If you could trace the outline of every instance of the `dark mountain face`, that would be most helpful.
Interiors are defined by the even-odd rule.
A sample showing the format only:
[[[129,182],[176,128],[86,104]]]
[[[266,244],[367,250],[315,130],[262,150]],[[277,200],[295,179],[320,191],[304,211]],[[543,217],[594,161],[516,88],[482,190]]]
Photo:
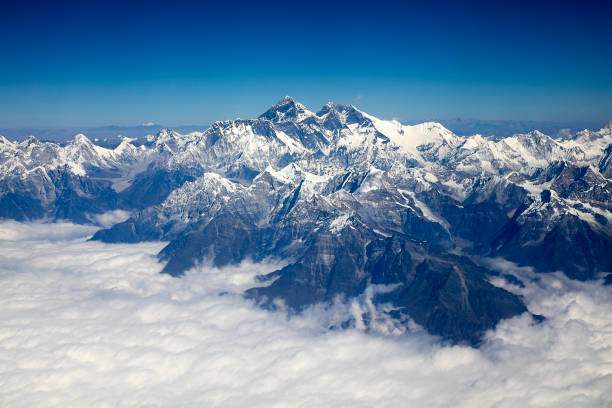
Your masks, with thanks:
[[[561,270],[574,279],[592,279],[612,270],[612,187],[609,170],[612,125],[595,132],[584,131],[559,142],[537,131],[505,138],[459,137],[435,122],[410,126],[378,119],[351,107],[329,103],[315,114],[288,96],[256,119],[218,122],[205,131],[183,135],[167,129],[137,145],[126,139],[112,149],[97,146],[81,134],[65,146],[33,140],[16,143],[0,138],[0,217],[23,221],[43,218],[90,222],[92,215],[119,209],[131,212],[131,218],[98,232],[91,239],[109,242],[170,241],[158,256],[166,273],[178,277],[202,261],[217,266],[274,258],[288,260],[288,265],[260,279],[268,285],[251,289],[245,294],[265,307],[277,307],[278,300],[297,312],[316,303],[357,297],[374,284],[387,288],[373,299],[376,304],[391,304],[385,313],[401,322],[412,320],[448,341],[478,345],[485,331],[494,327],[499,320],[527,312],[521,298],[488,282],[493,273],[474,262],[482,256],[500,256],[542,272]]]
[[[607,178],[610,179],[612,178],[612,143],[606,147],[606,148],[598,164],[598,168],[599,172]]]

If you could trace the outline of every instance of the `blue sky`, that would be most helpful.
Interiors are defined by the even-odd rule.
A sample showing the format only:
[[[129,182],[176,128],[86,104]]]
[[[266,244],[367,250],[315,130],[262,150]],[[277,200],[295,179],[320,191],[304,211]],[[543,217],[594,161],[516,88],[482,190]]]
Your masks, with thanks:
[[[206,124],[216,120],[256,116],[288,93],[314,110],[328,101],[352,103],[366,111],[385,118],[416,119],[462,117],[466,118],[570,121],[585,120],[612,121],[612,7],[606,2],[484,2],[369,2],[222,2],[183,1],[167,2],[17,2],[0,4],[0,127],[91,126],[110,124],[130,125],[150,121],[166,124]]]

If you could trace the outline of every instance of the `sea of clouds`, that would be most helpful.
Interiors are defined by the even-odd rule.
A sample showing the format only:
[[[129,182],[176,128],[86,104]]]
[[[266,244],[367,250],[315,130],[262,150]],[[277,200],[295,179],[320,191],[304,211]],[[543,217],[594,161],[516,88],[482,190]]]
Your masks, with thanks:
[[[526,315],[502,322],[479,349],[441,344],[439,340],[419,330],[404,332],[389,322],[382,322],[375,330],[365,331],[361,325],[349,330],[327,330],[330,325],[352,316],[356,318],[373,307],[367,296],[327,309],[316,307],[299,316],[261,310],[240,295],[245,289],[256,285],[254,276],[277,268],[277,263],[244,264],[222,269],[199,267],[180,279],[159,274],[161,266],[154,257],[164,243],[121,245],[87,241],[97,228],[70,224],[26,224],[7,222],[0,223],[0,407],[125,407],[136,406],[159,407],[499,407],[611,407],[612,401],[612,289],[597,282],[572,282],[560,274],[543,275],[533,281],[533,272],[500,260],[490,260],[490,267],[511,272],[525,281],[527,287],[520,289],[498,280],[494,282],[523,295],[531,312],[547,316],[539,325]]]

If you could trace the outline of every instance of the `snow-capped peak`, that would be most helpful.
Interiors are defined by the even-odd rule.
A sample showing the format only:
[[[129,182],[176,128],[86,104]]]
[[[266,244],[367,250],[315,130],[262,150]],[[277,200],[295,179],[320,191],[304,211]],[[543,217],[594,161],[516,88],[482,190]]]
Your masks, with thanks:
[[[274,105],[259,117],[261,119],[267,119],[276,122],[287,120],[293,120],[298,122],[310,116],[314,116],[313,112],[309,111],[306,107],[289,96],[285,96],[284,98]]]
[[[78,144],[83,144],[92,145],[92,144],[91,140],[81,133],[74,135],[73,143]]]
[[[316,114],[319,119],[323,121],[324,125],[328,128],[333,128],[353,124],[362,124],[368,121],[368,119],[365,114],[352,105],[345,105],[329,102],[322,107],[320,111]]]
[[[40,142],[40,140],[34,136],[32,135],[20,143],[18,143],[22,146],[27,146],[25,147],[32,145],[41,143]]]
[[[439,123],[435,122],[426,122],[415,125],[404,125],[396,120],[382,120],[368,114],[362,113],[366,118],[370,120],[375,128],[382,134],[389,138],[394,144],[398,146],[405,152],[422,161],[419,146],[438,147],[443,144],[446,144],[453,148],[458,147],[461,142],[459,137]]]

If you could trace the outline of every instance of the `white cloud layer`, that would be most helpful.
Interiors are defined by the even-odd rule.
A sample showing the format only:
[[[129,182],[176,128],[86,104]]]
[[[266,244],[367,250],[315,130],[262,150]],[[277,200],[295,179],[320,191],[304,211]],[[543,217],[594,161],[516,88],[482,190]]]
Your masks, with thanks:
[[[122,222],[126,220],[131,216],[130,212],[122,210],[114,210],[109,212],[94,214],[90,216],[90,220],[94,223],[104,228],[109,228],[118,223]]]
[[[400,334],[389,325],[387,336],[360,330],[326,331],[325,325],[368,307],[367,299],[326,312],[314,308],[300,318],[262,311],[238,294],[253,284],[253,276],[276,266],[247,264],[222,270],[201,268],[178,280],[158,273],[161,268],[154,256],[163,244],[112,245],[86,241],[96,228],[62,224],[0,223],[0,407],[125,407],[136,406],[159,407],[346,407],[490,407],[542,406],[557,407],[610,407],[612,400],[612,297],[609,289],[596,282],[584,283],[569,281],[561,275],[547,275],[523,289],[512,288],[525,296],[531,311],[547,316],[547,321],[535,326],[527,315],[501,323],[482,349],[443,346],[424,333]],[[531,272],[497,260],[494,265],[528,279]]]

